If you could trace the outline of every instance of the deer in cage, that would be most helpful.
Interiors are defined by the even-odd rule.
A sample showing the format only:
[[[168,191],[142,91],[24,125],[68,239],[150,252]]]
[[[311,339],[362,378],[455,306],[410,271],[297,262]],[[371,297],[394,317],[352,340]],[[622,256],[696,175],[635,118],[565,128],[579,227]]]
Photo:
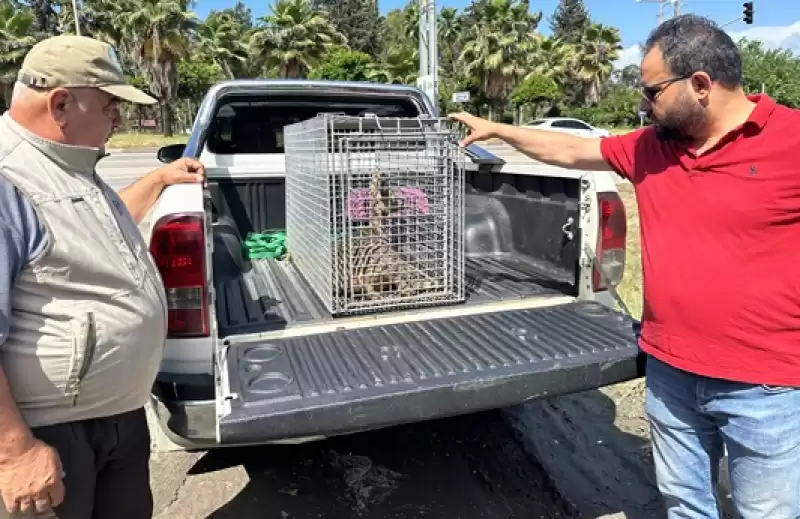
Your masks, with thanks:
[[[392,232],[387,234],[384,223],[388,216],[402,214],[403,198],[392,195],[403,192],[403,188],[386,189],[383,181],[384,173],[376,167],[371,176],[368,191],[369,225],[353,228],[350,237],[339,240],[338,271],[340,283],[337,292],[340,297],[346,295],[345,279],[351,278],[351,293],[363,298],[372,299],[390,296],[406,296],[442,288],[442,283],[427,276],[407,258],[402,258],[391,239]],[[414,205],[424,207],[424,200],[417,200]],[[352,268],[352,277],[348,277]]]

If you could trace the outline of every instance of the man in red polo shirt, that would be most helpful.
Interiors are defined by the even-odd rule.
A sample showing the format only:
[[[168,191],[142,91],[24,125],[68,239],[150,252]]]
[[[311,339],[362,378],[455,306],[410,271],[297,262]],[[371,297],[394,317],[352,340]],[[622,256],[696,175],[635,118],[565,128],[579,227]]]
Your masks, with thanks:
[[[741,86],[741,60],[733,40],[709,20],[687,14],[665,21],[648,37],[641,66],[642,106],[654,124],[618,137],[591,139],[494,123],[463,113],[450,116],[472,129],[462,144],[498,137],[538,161],[573,169],[615,171],[632,182],[640,210],[644,301],[640,347],[648,354],[646,408],[651,427],[657,478],[670,518],[717,518],[721,516],[714,492],[720,459],[727,448],[734,506],[741,519],[796,519],[800,514],[800,235],[800,113],[776,103],[766,95],[746,95]]]

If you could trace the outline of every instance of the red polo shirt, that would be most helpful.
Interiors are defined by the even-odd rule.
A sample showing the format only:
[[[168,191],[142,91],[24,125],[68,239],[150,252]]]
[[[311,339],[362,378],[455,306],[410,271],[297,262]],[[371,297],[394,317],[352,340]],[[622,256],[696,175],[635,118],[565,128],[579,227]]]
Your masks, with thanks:
[[[758,384],[800,386],[800,112],[777,104],[764,94],[749,97],[758,104],[747,121],[727,134],[715,147],[698,157],[689,143],[659,142],[651,126],[601,141],[603,158],[635,187],[640,216],[644,303],[640,347],[647,353],[679,369],[711,377]]]

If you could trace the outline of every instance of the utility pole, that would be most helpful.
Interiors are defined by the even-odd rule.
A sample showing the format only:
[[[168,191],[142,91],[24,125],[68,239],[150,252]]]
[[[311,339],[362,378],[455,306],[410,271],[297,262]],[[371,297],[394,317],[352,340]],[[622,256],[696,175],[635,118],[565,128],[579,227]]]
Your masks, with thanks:
[[[438,61],[437,26],[435,0],[418,0],[420,6],[419,33],[419,75],[416,86],[421,89],[428,95],[436,113],[438,113]]]
[[[672,5],[673,9],[673,16],[677,16],[680,14],[683,0],[636,0],[637,3],[654,3],[659,4],[659,12],[657,16],[659,25],[664,21],[665,17],[665,10],[667,6]]]
[[[81,35],[80,31],[79,14],[77,6],[77,0],[72,0],[73,13],[76,32],[76,35],[79,36]]]

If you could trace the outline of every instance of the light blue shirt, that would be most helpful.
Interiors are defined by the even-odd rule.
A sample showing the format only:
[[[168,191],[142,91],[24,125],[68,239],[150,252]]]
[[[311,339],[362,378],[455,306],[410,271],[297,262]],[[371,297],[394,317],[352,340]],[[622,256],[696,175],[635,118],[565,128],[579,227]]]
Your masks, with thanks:
[[[47,244],[47,235],[30,202],[8,181],[0,175],[0,345],[4,344],[8,336],[11,310],[11,290],[18,276],[26,264],[41,253]]]

